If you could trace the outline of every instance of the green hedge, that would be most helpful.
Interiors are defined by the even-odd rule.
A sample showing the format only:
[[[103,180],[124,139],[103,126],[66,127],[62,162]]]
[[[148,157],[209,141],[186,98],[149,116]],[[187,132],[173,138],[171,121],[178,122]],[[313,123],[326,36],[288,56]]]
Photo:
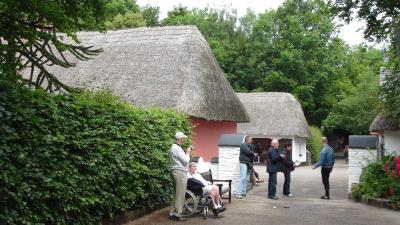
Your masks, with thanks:
[[[320,151],[322,147],[322,138],[323,136],[321,131],[318,127],[312,126],[310,126],[310,131],[311,135],[309,139],[307,139],[306,146],[307,144],[307,149],[310,151],[312,160],[313,162],[317,162],[319,161]]]
[[[110,218],[127,210],[144,207],[153,207],[170,201],[173,186],[169,170],[169,149],[173,140],[174,133],[179,130],[190,133],[190,125],[186,117],[171,110],[152,109],[148,110],[139,109],[124,103],[105,91],[96,94],[86,93],[78,95],[53,95],[39,90],[33,91],[0,81],[0,224],[98,224],[102,218]]]

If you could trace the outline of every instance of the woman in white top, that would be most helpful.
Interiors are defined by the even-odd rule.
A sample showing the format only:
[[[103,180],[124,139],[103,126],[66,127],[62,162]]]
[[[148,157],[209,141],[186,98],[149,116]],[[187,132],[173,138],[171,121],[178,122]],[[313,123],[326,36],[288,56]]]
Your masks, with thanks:
[[[204,185],[203,190],[203,194],[211,196],[211,197],[213,204],[213,211],[221,212],[225,210],[225,209],[221,204],[221,199],[218,186],[210,183],[210,182],[205,180],[201,175],[201,174],[197,172],[197,167],[196,163],[190,163],[189,165],[188,178],[193,178],[200,181]]]

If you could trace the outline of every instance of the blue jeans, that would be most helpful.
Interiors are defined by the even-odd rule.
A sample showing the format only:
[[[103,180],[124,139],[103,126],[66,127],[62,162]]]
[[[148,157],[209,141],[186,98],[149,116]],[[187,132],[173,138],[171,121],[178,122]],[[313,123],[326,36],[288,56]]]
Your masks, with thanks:
[[[276,195],[276,190],[277,178],[277,174],[276,172],[272,173],[270,171],[269,175],[268,184],[268,197],[275,197]]]
[[[240,178],[237,189],[236,190],[236,194],[238,195],[242,195],[246,194],[247,189],[247,185],[250,180],[250,171],[248,168],[247,164],[243,163],[240,163]]]

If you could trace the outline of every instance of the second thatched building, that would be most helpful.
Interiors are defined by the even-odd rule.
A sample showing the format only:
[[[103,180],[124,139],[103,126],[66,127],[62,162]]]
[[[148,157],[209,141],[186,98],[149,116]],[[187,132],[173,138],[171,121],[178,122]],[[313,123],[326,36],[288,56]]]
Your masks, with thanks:
[[[293,149],[292,158],[301,162],[306,162],[306,140],[309,136],[309,127],[300,104],[291,93],[277,92],[260,92],[256,93],[236,93],[244,105],[250,117],[250,123],[238,123],[238,133],[250,134],[253,138],[255,151],[260,154],[259,161],[262,163],[266,163],[266,150],[270,145],[271,139],[275,138],[279,139],[280,146],[287,143],[292,143]]]

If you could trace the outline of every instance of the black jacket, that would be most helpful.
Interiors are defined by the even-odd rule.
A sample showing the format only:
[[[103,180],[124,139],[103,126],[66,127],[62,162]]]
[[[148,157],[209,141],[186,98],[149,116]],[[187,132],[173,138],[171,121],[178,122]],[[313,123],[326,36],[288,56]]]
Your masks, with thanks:
[[[280,156],[279,149],[275,149],[272,147],[270,147],[267,153],[267,172],[270,173],[281,172],[282,170],[282,160]]]
[[[240,146],[240,150],[239,161],[241,163],[252,164],[253,162],[253,158],[254,154],[252,150],[252,146],[246,143],[242,143]]]
[[[284,150],[280,153],[283,154],[286,156],[286,157],[282,159],[282,172],[290,172],[294,170],[294,163],[292,159],[292,153],[287,151],[288,150]]]

